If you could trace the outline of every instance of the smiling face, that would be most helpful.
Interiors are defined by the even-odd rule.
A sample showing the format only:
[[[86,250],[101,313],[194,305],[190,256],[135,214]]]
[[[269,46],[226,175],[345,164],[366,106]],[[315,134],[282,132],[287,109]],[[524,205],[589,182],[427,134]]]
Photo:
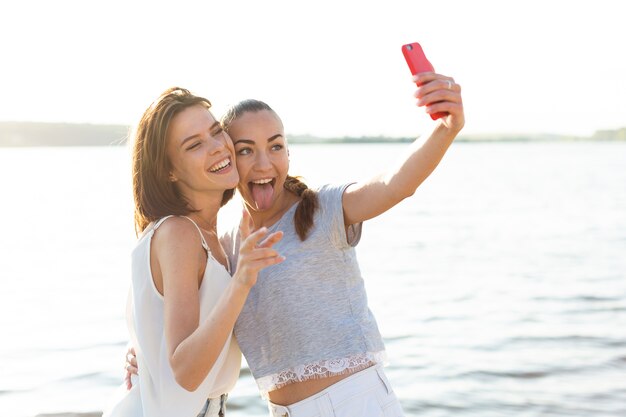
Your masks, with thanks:
[[[269,110],[261,110],[259,111],[249,111],[242,114],[230,123],[228,129],[233,141],[237,158],[237,169],[239,173],[240,181],[238,189],[250,210],[259,212],[271,210],[282,206],[282,202],[287,198],[283,188],[289,167],[288,152],[282,122],[274,112]]]
[[[235,188],[239,180],[238,174],[234,162],[234,151],[231,139],[206,107],[202,105],[194,105],[183,110],[172,118],[167,133],[166,153],[170,166],[169,178],[188,201],[194,200],[193,196],[199,193],[206,194],[214,194],[220,201],[225,190]]]

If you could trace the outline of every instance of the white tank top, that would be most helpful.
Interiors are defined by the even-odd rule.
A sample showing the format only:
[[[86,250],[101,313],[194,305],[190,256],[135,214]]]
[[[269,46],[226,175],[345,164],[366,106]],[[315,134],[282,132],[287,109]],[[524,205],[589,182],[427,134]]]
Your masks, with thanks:
[[[139,375],[133,379],[133,388],[129,391],[121,390],[121,394],[114,400],[111,408],[103,416],[146,417],[197,416],[208,398],[216,398],[232,389],[237,381],[241,365],[241,353],[235,338],[230,335],[212,369],[198,388],[193,392],[187,391],[176,382],[168,359],[164,329],[164,318],[163,297],[155,287],[150,268],[150,245],[153,234],[168,216],[149,226],[138,241],[132,253],[132,284],[127,306],[127,322],[129,329],[131,342],[135,349],[138,363]],[[229,272],[217,261],[212,257],[205,240],[197,225],[190,218],[186,217],[196,226],[201,236],[203,248],[207,251],[207,264],[199,291],[200,311],[201,320],[209,315],[231,279]]]

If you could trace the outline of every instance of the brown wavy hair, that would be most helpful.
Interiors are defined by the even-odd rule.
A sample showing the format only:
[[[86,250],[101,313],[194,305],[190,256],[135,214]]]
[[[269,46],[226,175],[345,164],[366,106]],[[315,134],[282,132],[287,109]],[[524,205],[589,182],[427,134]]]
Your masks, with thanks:
[[[283,186],[286,190],[300,197],[300,199],[294,215],[294,227],[301,241],[306,240],[308,234],[314,223],[314,215],[319,206],[319,200],[316,192],[312,190],[297,176],[288,175]],[[228,133],[230,125],[237,119],[247,112],[271,111],[280,120],[278,116],[270,106],[264,102],[252,99],[248,99],[240,102],[230,107],[221,119],[222,128]]]
[[[171,182],[169,177],[172,166],[166,154],[167,136],[168,129],[172,119],[179,113],[187,108],[198,105],[204,106],[207,110],[212,106],[208,99],[194,95],[189,90],[178,87],[172,87],[163,92],[145,111],[134,131],[133,138],[132,161],[132,185],[134,201],[134,217],[136,234],[141,233],[150,223],[168,215],[186,215],[197,210],[191,207],[179,190],[175,183]],[[222,206],[233,197],[234,189],[225,190],[222,201]]]

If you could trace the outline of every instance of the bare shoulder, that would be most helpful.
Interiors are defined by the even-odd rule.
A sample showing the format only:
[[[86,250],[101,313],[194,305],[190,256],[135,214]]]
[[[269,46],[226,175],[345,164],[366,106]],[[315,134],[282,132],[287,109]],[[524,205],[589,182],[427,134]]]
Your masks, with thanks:
[[[186,218],[178,216],[174,216],[167,219],[154,231],[153,242],[158,251],[164,250],[168,252],[178,252],[180,251],[194,253],[192,249],[202,250],[202,246],[200,232],[192,222]]]

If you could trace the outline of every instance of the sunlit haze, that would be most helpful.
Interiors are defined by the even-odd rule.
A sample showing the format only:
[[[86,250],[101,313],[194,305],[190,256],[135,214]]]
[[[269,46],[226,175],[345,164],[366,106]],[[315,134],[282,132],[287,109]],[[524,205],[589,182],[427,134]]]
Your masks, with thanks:
[[[614,129],[626,126],[626,27],[624,20],[625,3],[618,1],[376,1],[322,1],[309,2],[283,1],[160,2],[152,1],[43,1],[4,2],[0,8],[0,35],[2,42],[0,121],[30,121],[133,124],[147,105],[165,88],[178,84],[210,99],[218,116],[227,105],[247,97],[266,101],[282,115],[288,133],[323,136],[368,135],[409,136],[420,133],[430,121],[414,105],[412,95],[414,88],[400,50],[401,44],[419,41],[438,72],[454,77],[463,87],[467,121],[464,133],[555,133],[588,135],[599,129]]]

